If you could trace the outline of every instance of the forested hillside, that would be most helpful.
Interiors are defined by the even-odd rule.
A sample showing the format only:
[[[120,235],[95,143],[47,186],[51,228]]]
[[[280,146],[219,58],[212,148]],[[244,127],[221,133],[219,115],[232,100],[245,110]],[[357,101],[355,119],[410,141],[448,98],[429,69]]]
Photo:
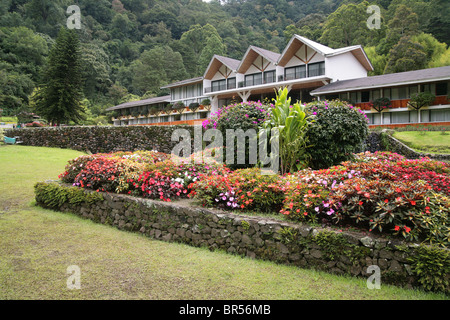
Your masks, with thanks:
[[[33,108],[32,97],[42,83],[42,74],[51,48],[60,29],[65,27],[69,14],[65,12],[70,5],[77,5],[81,10],[81,29],[77,30],[81,49],[81,75],[83,79],[84,106],[88,111],[88,123],[96,123],[101,120],[107,107],[130,100],[166,94],[160,87],[171,82],[202,75],[214,53],[240,59],[250,44],[280,52],[294,33],[301,35],[334,48],[357,44],[363,45],[375,68],[374,74],[378,74],[450,65],[449,37],[450,31],[449,0],[376,0],[372,1],[326,0],[309,1],[305,0],[235,0],[203,2],[199,0],[3,0],[0,4],[0,106],[3,110],[3,115],[14,115],[20,110]],[[366,10],[369,5],[378,5],[381,10],[381,28],[372,30],[368,28],[366,22],[370,15]]]

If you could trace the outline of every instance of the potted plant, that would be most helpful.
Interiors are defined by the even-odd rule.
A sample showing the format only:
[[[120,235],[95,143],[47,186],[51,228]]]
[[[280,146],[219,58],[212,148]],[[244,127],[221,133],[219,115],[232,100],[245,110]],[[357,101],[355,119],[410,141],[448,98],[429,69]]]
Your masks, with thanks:
[[[381,98],[375,99],[375,100],[369,103],[369,106],[374,109],[378,112],[382,112],[383,110],[388,108],[391,106],[391,102],[390,99],[383,97]]]
[[[429,92],[421,92],[413,94],[412,94],[410,99],[407,104],[408,107],[410,107],[415,110],[418,111],[418,122],[421,122],[421,116],[420,118],[421,113],[420,110],[421,108],[430,106],[432,104],[436,97],[432,94]]]
[[[178,112],[181,113],[184,111],[185,105],[182,101],[179,101],[175,103],[172,107],[173,110]]]
[[[199,110],[200,104],[196,102],[193,102],[189,104],[189,110],[191,110],[193,112],[195,112],[198,108]]]
[[[211,104],[211,103],[210,99],[207,98],[201,101],[200,109],[202,109],[207,106]]]

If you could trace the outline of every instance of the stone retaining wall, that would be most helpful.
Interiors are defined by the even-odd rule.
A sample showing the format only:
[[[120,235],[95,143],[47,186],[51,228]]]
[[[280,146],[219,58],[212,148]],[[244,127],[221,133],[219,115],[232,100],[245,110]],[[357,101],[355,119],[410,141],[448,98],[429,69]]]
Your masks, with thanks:
[[[206,247],[212,250],[220,249],[232,254],[236,254],[253,258],[270,260],[275,262],[307,268],[313,268],[337,274],[345,274],[362,277],[368,277],[368,267],[374,265],[378,267],[381,273],[381,283],[390,283],[410,287],[421,286],[420,279],[414,271],[414,262],[411,258],[415,258],[418,245],[383,239],[356,233],[339,232],[335,230],[319,228],[261,217],[240,215],[222,211],[192,206],[188,201],[169,203],[115,194],[99,193],[103,198],[95,203],[80,203],[79,198],[75,205],[69,198],[51,208],[64,212],[70,212],[97,222],[117,227],[118,229],[138,232],[152,238],[170,242],[178,242],[200,247]],[[43,203],[42,196],[37,192],[36,197],[37,203],[45,207],[50,207]],[[57,184],[62,188],[76,188],[61,185]],[[97,192],[91,191],[84,191],[88,194]]]
[[[19,136],[23,145],[62,148],[66,148],[94,153],[106,153],[118,151],[155,150],[160,152],[171,153],[172,149],[179,141],[171,142],[171,136],[175,129],[180,128],[188,130],[191,135],[192,140],[194,136],[194,126],[72,126],[70,127],[51,127],[33,128],[11,129],[5,130],[4,135],[11,137]]]

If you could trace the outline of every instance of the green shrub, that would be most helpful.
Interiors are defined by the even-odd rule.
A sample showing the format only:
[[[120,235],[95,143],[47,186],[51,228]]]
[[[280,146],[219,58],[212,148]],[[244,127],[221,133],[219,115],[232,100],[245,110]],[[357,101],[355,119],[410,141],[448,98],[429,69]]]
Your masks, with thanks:
[[[60,185],[56,183],[50,183],[40,182],[34,185],[35,193],[35,198],[37,203],[41,204],[46,207],[52,209],[56,209],[60,208],[63,204],[68,203],[72,205],[76,205],[87,204],[91,205],[99,201],[103,201],[103,197],[100,193],[86,192],[85,190],[75,187],[65,187]]]
[[[242,129],[244,134],[248,130],[254,130],[255,138],[259,130],[259,125],[265,121],[268,117],[271,106],[258,102],[254,102],[250,101],[250,102],[232,104],[221,108],[215,113],[211,115],[210,119],[205,120],[202,124],[205,129],[218,129],[222,134],[224,144],[226,144],[227,135],[225,134],[228,128],[236,131]],[[233,163],[226,163],[232,169],[245,168],[256,166],[256,163],[250,163],[249,154],[250,143],[246,137],[245,147],[241,146],[237,146],[236,137],[234,143],[234,158]],[[238,156],[238,149],[244,150],[245,154],[240,156],[241,159],[245,159],[245,163],[241,164],[237,162]],[[223,163],[226,162],[226,152],[223,153],[224,159]]]
[[[308,149],[311,157],[311,161],[310,165],[314,169],[326,168],[338,164],[343,161],[351,159],[353,153],[357,151],[368,136],[368,122],[367,117],[364,112],[344,102],[337,100],[331,101],[315,101],[306,105],[306,109],[309,114],[314,116],[314,120],[309,127],[306,136],[311,147]]]
[[[447,293],[450,292],[450,255],[448,250],[433,247],[429,247],[422,245],[417,248],[415,254],[411,256],[410,260],[412,272],[418,276],[418,281],[424,289],[432,291],[439,291]]]

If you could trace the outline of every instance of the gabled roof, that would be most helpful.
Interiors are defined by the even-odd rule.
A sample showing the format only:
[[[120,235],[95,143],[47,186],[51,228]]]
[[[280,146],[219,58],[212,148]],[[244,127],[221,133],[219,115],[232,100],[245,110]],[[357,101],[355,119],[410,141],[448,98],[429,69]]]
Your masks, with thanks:
[[[280,56],[280,54],[275,52],[254,46],[250,46],[247,50],[237,69],[238,73],[245,73],[251,65],[256,58],[257,56],[261,56],[268,60],[269,61],[274,64],[276,64]]]
[[[282,53],[277,63],[279,65],[284,66],[300,48],[304,45],[306,45],[325,57],[330,57],[350,52],[354,55],[365,69],[369,71],[373,71],[373,67],[364,50],[360,45],[351,46],[337,49],[333,49],[327,46],[321,44],[314,41],[298,35],[294,34]]]
[[[154,104],[165,102],[170,102],[170,97],[172,96],[168,95],[167,96],[155,97],[147,99],[136,101],[132,101],[128,102],[115,106],[107,108],[106,111],[110,111],[119,109],[123,109],[128,108]]]
[[[346,91],[370,89],[385,87],[389,87],[402,85],[415,84],[426,82],[450,80],[450,66],[443,67],[424,69],[412,71],[372,76],[362,78],[339,81],[334,82],[314,90],[310,94],[315,95],[334,93]]]
[[[211,79],[217,72],[222,65],[224,65],[228,68],[234,72],[236,72],[240,62],[239,60],[217,55],[214,55],[205,71],[204,76],[205,79]]]

